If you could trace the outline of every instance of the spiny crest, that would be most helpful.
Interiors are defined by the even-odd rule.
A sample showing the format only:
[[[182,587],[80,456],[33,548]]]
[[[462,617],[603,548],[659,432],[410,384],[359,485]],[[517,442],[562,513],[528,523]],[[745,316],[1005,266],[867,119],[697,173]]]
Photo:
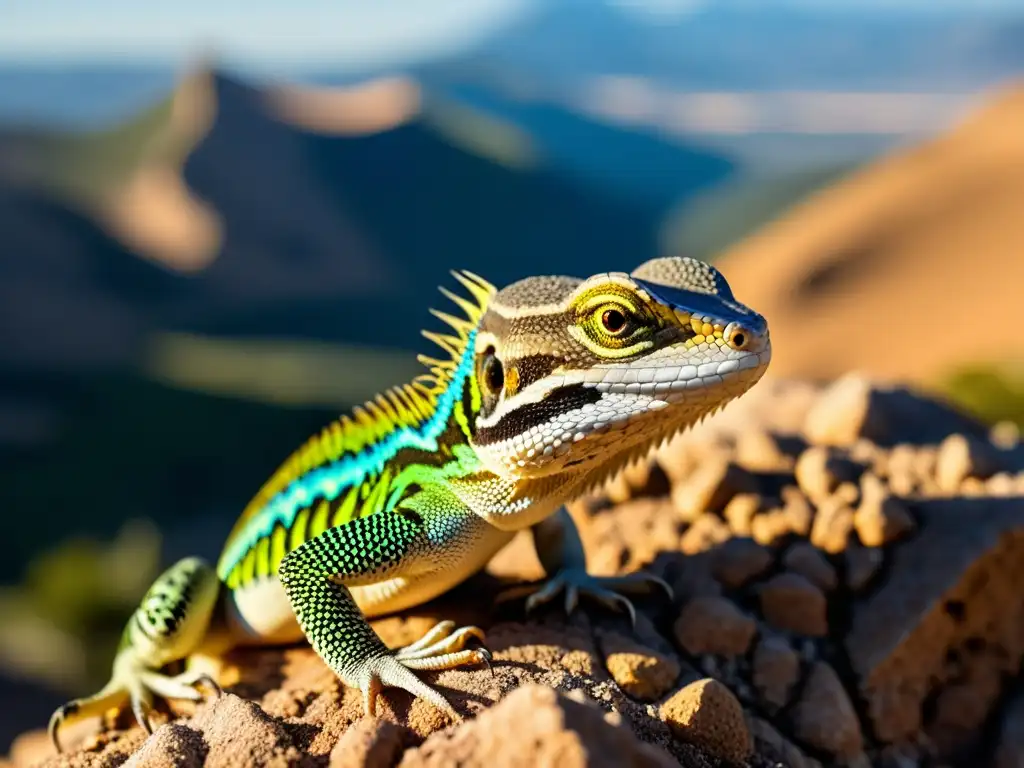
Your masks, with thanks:
[[[230,538],[241,535],[249,521],[267,506],[270,500],[307,472],[338,460],[346,455],[355,455],[402,426],[414,428],[431,417],[439,396],[456,370],[470,336],[496,289],[481,277],[469,272],[453,272],[454,277],[468,290],[471,298],[462,297],[442,288],[442,293],[453,301],[466,316],[461,318],[441,312],[433,312],[452,327],[458,336],[424,333],[452,357],[448,360],[439,360],[420,355],[419,359],[430,368],[430,372],[418,377],[409,383],[389,388],[331,423],[309,439],[287,459],[250,502],[236,524]]]
[[[465,317],[459,317],[431,308],[431,314],[440,319],[454,331],[455,335],[438,333],[424,330],[422,335],[437,344],[447,355],[447,359],[440,359],[420,354],[417,359],[431,371],[418,377],[409,385],[418,389],[425,395],[432,396],[443,390],[458,366],[472,332],[476,327],[490,300],[497,291],[495,287],[481,277],[469,271],[452,271],[452,275],[470,294],[469,298],[458,295],[441,286],[440,291],[462,311]]]

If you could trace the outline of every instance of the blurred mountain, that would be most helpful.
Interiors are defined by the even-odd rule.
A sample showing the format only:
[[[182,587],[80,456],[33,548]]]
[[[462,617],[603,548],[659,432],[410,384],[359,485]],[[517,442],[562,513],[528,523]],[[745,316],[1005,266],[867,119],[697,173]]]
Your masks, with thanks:
[[[604,126],[555,108],[545,110],[548,134],[524,126],[513,114],[464,101],[405,77],[380,80],[354,89],[251,84],[215,70],[199,70],[184,79],[171,95],[110,126],[90,130],[13,128],[0,133],[0,442],[5,528],[31,551],[53,532],[30,524],[30,510],[43,507],[61,532],[112,532],[128,514],[181,523],[205,515],[230,519],[276,463],[328,415],[416,372],[413,350],[426,350],[418,329],[434,325],[427,308],[444,304],[434,286],[450,283],[449,268],[471,268],[499,285],[536,272],[582,273],[633,266],[657,253],[659,223],[674,205],[729,178],[735,166],[722,155]],[[617,157],[600,184],[564,159],[575,137]],[[652,188],[641,195],[615,181],[629,176],[628,156],[651,170]],[[10,578],[19,563],[7,561],[0,578]]]
[[[718,262],[729,277],[738,297],[758,307],[770,320],[775,353],[772,364],[775,375],[831,378],[853,368],[931,386],[965,368],[997,367],[1024,381],[1024,305],[1020,299],[1024,279],[1024,230],[1021,226],[1024,191],[1024,83],[997,92],[948,133],[914,147],[895,152],[819,191],[723,254]]]
[[[554,86],[571,86],[596,75],[612,74],[648,77],[680,89],[715,90],[972,90],[1024,71],[1024,12],[1018,7],[955,9],[812,4],[751,3],[741,0],[695,4],[692,10],[675,14],[641,13],[619,4],[589,0],[557,0],[537,4],[534,11],[480,44],[474,51],[436,65],[463,72],[475,69],[484,76],[512,71]]]

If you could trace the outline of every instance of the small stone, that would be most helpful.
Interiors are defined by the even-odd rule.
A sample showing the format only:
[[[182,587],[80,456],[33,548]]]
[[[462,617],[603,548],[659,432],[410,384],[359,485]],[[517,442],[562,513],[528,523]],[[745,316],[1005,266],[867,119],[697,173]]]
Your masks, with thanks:
[[[773,577],[759,587],[761,610],[766,620],[778,629],[812,637],[822,637],[828,634],[827,601],[822,591],[803,576],[793,573],[782,573]]]
[[[658,652],[618,635],[610,634],[604,637],[603,648],[606,658],[606,668],[611,676],[626,694],[641,701],[653,701],[660,698],[673,688],[681,671],[679,663],[672,657]]]
[[[999,469],[997,460],[991,447],[979,440],[958,433],[948,436],[939,446],[935,469],[936,479],[941,490],[946,493],[955,493],[967,478],[987,479]]]
[[[794,473],[798,485],[808,498],[819,501],[827,497],[843,482],[855,482],[863,471],[863,467],[847,459],[837,455],[825,446],[815,445],[805,450],[797,460]]]
[[[851,543],[844,552],[844,556],[846,563],[846,579],[847,587],[856,594],[864,588],[882,565],[883,553],[880,549],[866,547]]]
[[[808,542],[797,542],[788,549],[783,558],[783,565],[790,571],[803,576],[822,590],[826,592],[834,590],[838,585],[838,577],[834,568],[820,551]]]
[[[863,750],[863,737],[857,715],[848,695],[834,670],[826,662],[818,661],[813,664],[800,698],[794,708],[793,715],[794,734],[798,740],[841,759],[850,759],[858,756]]]
[[[990,477],[986,482],[986,488],[989,495],[1000,497],[1008,497],[1016,494],[1016,484],[1014,476],[1008,472],[999,472]]]
[[[714,654],[727,657],[745,654],[754,638],[757,629],[756,622],[731,601],[722,597],[696,597],[685,604],[673,627],[674,635],[680,646],[690,655]]]
[[[711,550],[730,538],[730,531],[728,527],[717,515],[708,513],[699,516],[690,525],[681,538],[679,547],[684,554],[694,554]]]
[[[783,452],[776,437],[762,428],[754,427],[748,430],[741,432],[737,439],[736,448],[736,457],[739,464],[745,468],[755,472],[774,472],[792,470],[793,460]]]
[[[660,715],[677,739],[695,745],[720,759],[743,764],[753,753],[753,741],[746,724],[741,704],[727,687],[713,678],[706,678],[694,682],[679,690],[661,706]]]
[[[765,635],[758,643],[755,648],[752,661],[752,682],[764,701],[777,708],[782,708],[789,703],[791,691],[799,679],[800,671],[800,657],[785,639],[775,635]]]
[[[806,537],[810,532],[814,516],[814,511],[807,497],[795,486],[785,486],[780,493],[786,520],[792,532],[798,536]]]
[[[764,719],[748,714],[746,718],[748,728],[754,739],[759,756],[766,758],[771,761],[772,768],[776,768],[780,764],[789,768],[822,768],[819,762],[807,756],[780,733],[777,729]]]
[[[810,541],[816,547],[830,554],[836,554],[843,551],[846,547],[853,529],[854,512],[847,502],[840,498],[833,496],[825,500],[818,508],[810,533]]]
[[[676,509],[684,520],[693,520],[706,512],[720,512],[728,501],[738,493],[756,492],[756,484],[752,475],[725,457],[720,457],[704,463],[685,481],[675,485],[672,490],[672,500]]]
[[[877,437],[884,433],[884,418],[872,393],[871,383],[864,377],[854,373],[838,379],[822,392],[806,415],[803,431],[809,442],[825,445],[846,446],[865,436]]]
[[[853,523],[861,542],[867,547],[878,547],[895,541],[914,530],[916,523],[914,519],[901,501],[891,496],[888,490],[879,478],[872,475],[865,475],[862,479],[862,496],[861,503],[854,515]]]
[[[750,493],[741,493],[733,497],[726,505],[722,513],[724,518],[730,526],[732,533],[738,536],[748,536],[751,532],[751,523],[754,517],[763,507],[763,501],[761,495]]]
[[[329,768],[390,768],[398,762],[403,748],[401,731],[395,724],[387,720],[365,717],[352,724],[338,740],[330,755]]]
[[[1014,421],[1004,420],[998,422],[992,426],[989,435],[990,442],[999,449],[1008,451],[1017,448],[1021,441],[1021,429]]]
[[[765,547],[750,539],[742,538],[731,538],[713,552],[711,566],[713,576],[726,587],[733,589],[739,588],[764,572],[771,566],[773,559],[772,553]]]

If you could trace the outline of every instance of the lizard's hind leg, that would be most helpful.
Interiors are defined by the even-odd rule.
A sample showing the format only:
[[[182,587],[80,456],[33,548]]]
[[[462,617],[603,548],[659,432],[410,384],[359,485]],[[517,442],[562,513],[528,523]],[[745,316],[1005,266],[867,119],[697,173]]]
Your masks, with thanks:
[[[59,731],[63,726],[129,704],[141,726],[149,731],[148,713],[154,696],[197,700],[202,696],[195,686],[204,682],[216,689],[216,684],[205,675],[191,670],[177,676],[169,676],[159,672],[165,665],[185,658],[199,646],[207,632],[220,590],[220,583],[214,570],[200,558],[186,558],[171,566],[156,579],[125,627],[114,662],[110,682],[97,694],[66,703],[55,711],[49,723],[49,735],[60,752]]]

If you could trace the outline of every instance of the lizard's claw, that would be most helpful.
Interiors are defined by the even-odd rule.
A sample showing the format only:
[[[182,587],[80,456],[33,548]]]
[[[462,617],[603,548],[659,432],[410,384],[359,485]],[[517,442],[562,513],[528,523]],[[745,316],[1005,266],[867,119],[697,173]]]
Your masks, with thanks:
[[[119,709],[129,704],[138,723],[149,734],[153,731],[149,718],[155,694],[170,699],[199,700],[203,697],[197,687],[208,686],[218,697],[222,690],[207,673],[186,672],[176,676],[168,676],[152,670],[137,670],[127,681],[112,680],[108,686],[94,696],[74,700],[59,707],[52,715],[48,727],[48,734],[58,753],[63,752],[58,733],[62,727],[88,718],[100,715],[111,709]]]
[[[465,648],[471,638],[484,642],[484,633],[479,627],[471,626],[457,628],[452,621],[441,621],[416,642],[383,655],[367,659],[355,677],[364,696],[364,713],[369,716],[376,715],[376,700],[383,686],[397,687],[431,703],[457,720],[463,719],[441,694],[416,676],[412,670],[441,670],[482,663],[491,669],[492,653],[485,647]]]
[[[621,576],[605,577],[592,576],[581,569],[567,569],[559,571],[548,581],[512,587],[500,594],[497,599],[498,604],[526,596],[525,609],[528,614],[543,604],[551,602],[560,593],[564,593],[564,607],[566,614],[570,614],[577,608],[580,596],[592,599],[612,610],[620,610],[627,614],[633,627],[636,622],[636,613],[631,601],[619,593],[634,594],[648,594],[655,588],[664,592],[670,600],[673,596],[672,588],[663,580],[653,574],[639,572]]]

